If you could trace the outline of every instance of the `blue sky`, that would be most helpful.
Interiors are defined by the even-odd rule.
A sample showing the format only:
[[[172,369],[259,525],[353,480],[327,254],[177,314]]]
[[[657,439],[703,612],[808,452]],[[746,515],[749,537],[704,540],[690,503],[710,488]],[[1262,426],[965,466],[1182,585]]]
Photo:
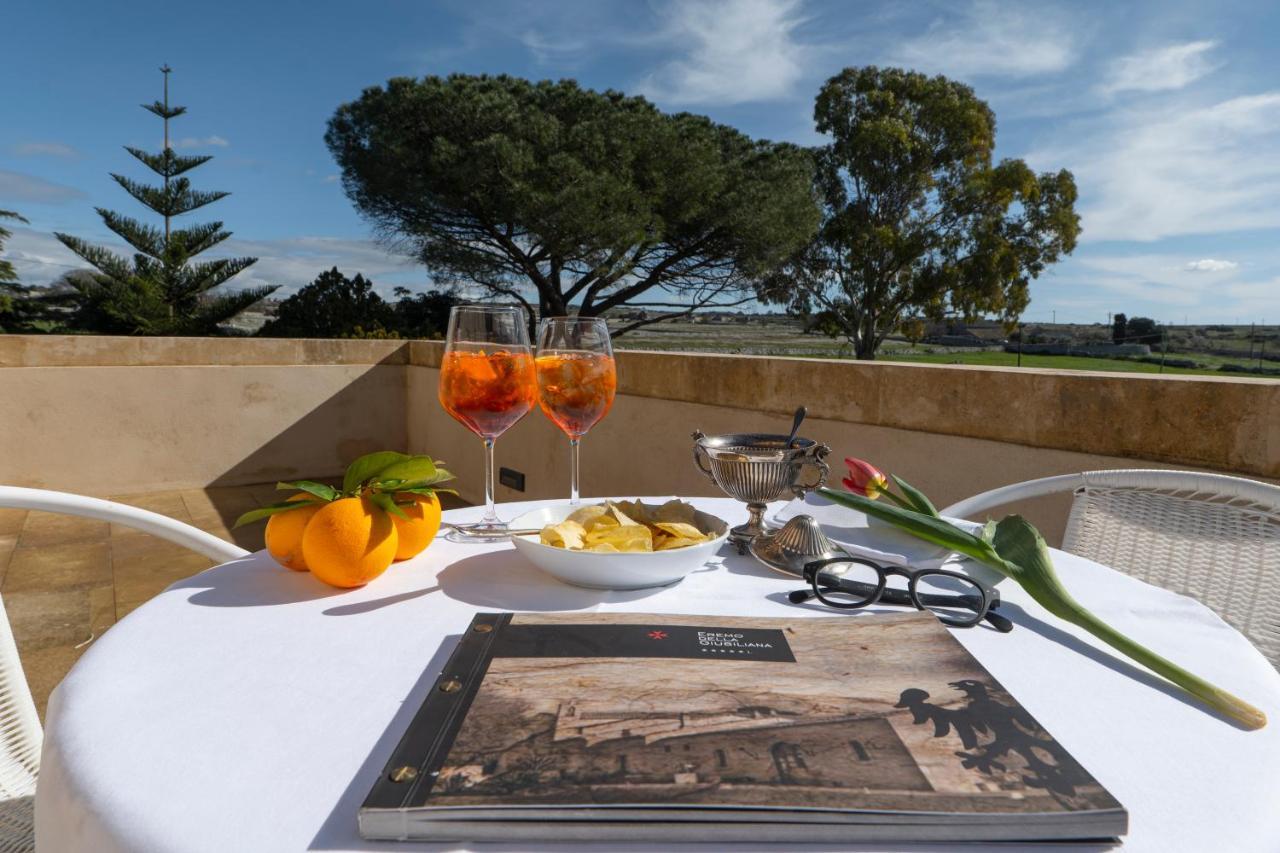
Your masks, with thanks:
[[[9,1],[0,64],[0,208],[17,209],[31,220],[5,247],[26,282],[43,284],[76,262],[49,234],[58,229],[112,244],[92,207],[145,214],[107,175],[147,176],[121,145],[160,149],[160,122],[136,105],[160,97],[160,63],[173,65],[172,100],[190,109],[171,129],[181,151],[216,155],[190,176],[197,188],[230,190],[231,197],[192,216],[223,219],[235,234],[225,252],[262,258],[236,282],[281,284],[291,292],[331,265],[370,276],[382,290],[428,283],[423,269],[378,247],[346,198],[321,137],[335,107],[395,75],[502,72],[533,78],[574,77],[587,87],[645,94],[664,109],[698,111],[757,136],[814,145],[812,99],[823,81],[847,65],[897,64],[964,80],[994,107],[999,123],[999,155],[1026,158],[1036,169],[1070,168],[1076,175],[1085,230],[1077,253],[1034,284],[1029,320],[1103,321],[1112,310],[1177,322],[1280,321],[1280,53],[1280,3],[1022,3],[973,0],[939,3],[851,3],[832,0],[689,0],[685,2],[446,2],[118,4]]]

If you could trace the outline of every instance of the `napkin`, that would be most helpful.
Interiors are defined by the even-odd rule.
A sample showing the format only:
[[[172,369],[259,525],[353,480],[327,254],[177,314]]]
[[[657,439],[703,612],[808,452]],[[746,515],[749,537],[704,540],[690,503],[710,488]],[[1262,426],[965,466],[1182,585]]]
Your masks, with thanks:
[[[934,568],[962,559],[962,556],[908,534],[888,523],[860,512],[834,503],[814,492],[810,492],[802,499],[793,500],[776,511],[769,520],[780,526],[793,517],[804,514],[812,516],[828,538],[851,554],[885,564],[926,568]],[[978,530],[981,525],[963,519],[945,519],[970,532]]]

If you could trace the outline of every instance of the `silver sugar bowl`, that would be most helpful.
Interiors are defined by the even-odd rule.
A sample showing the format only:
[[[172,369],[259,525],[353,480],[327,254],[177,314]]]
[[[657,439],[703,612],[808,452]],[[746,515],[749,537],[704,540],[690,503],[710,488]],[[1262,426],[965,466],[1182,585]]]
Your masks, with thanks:
[[[700,431],[694,431],[694,462],[701,471],[728,495],[747,504],[750,515],[748,522],[731,529],[729,538],[743,554],[749,542],[764,531],[763,514],[767,504],[788,495],[799,497],[825,484],[829,469],[825,461],[830,452],[830,447],[798,436],[788,443],[788,436],[777,434],[739,433],[708,436]]]

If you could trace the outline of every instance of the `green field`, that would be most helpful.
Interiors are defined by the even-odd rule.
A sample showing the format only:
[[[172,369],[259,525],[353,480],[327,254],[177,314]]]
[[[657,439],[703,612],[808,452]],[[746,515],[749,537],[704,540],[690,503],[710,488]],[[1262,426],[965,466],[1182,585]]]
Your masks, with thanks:
[[[799,323],[789,318],[743,316],[732,322],[676,321],[643,327],[616,340],[616,348],[809,358],[847,359],[853,356],[847,343],[814,334],[802,334]],[[1229,332],[1220,327],[1193,328],[1177,328],[1178,347],[1175,351],[1172,334],[1168,358],[1195,360],[1201,367],[1193,368],[1165,366],[1164,374],[1251,378],[1261,381],[1277,381],[1273,378],[1216,370],[1222,364],[1254,365],[1257,361],[1249,357],[1248,342],[1239,336],[1251,333],[1250,326]],[[877,355],[877,360],[894,362],[1010,367],[1018,366],[1018,355],[995,348],[948,347],[926,344],[911,348],[905,340],[890,338]],[[1151,374],[1162,372],[1159,364],[1135,360],[1094,357],[1023,354],[1022,367]],[[1050,333],[1082,340],[1105,340],[1108,330],[1101,327],[1061,325],[1041,327]],[[1238,355],[1207,353],[1208,348],[1236,350]],[[1267,331],[1274,336],[1275,326]]]
[[[1030,355],[1025,354],[1020,358],[1023,367],[1116,372],[1161,373],[1160,365],[1140,361],[1074,356]],[[889,361],[940,364],[960,364],[982,366],[1018,367],[1018,354],[987,350],[967,352],[929,353],[915,353],[900,350],[880,353],[878,360]],[[1211,369],[1193,369],[1166,367],[1162,373],[1174,375],[1240,376]]]

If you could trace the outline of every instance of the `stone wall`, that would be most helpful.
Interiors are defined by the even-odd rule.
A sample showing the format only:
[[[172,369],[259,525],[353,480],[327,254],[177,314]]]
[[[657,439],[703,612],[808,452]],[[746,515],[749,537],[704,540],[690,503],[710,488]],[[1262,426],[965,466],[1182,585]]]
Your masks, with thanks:
[[[639,352],[621,352],[619,392],[613,413],[582,441],[584,494],[716,494],[691,463],[689,432],[785,431],[797,404],[811,409],[804,434],[832,445],[834,462],[849,454],[869,459],[924,488],[940,505],[1009,482],[1093,468],[1180,467],[1280,480],[1280,381],[1270,380]],[[356,454],[381,447],[405,447],[446,459],[459,476],[465,499],[482,499],[480,442],[442,411],[435,397],[442,344],[432,342],[0,336],[0,482],[100,494],[259,482],[299,476],[333,476]],[[498,441],[498,461],[527,475],[524,494],[499,487],[500,500],[567,495],[567,449],[564,437],[535,411]],[[1054,535],[1063,502],[1047,499],[1020,506]]]

